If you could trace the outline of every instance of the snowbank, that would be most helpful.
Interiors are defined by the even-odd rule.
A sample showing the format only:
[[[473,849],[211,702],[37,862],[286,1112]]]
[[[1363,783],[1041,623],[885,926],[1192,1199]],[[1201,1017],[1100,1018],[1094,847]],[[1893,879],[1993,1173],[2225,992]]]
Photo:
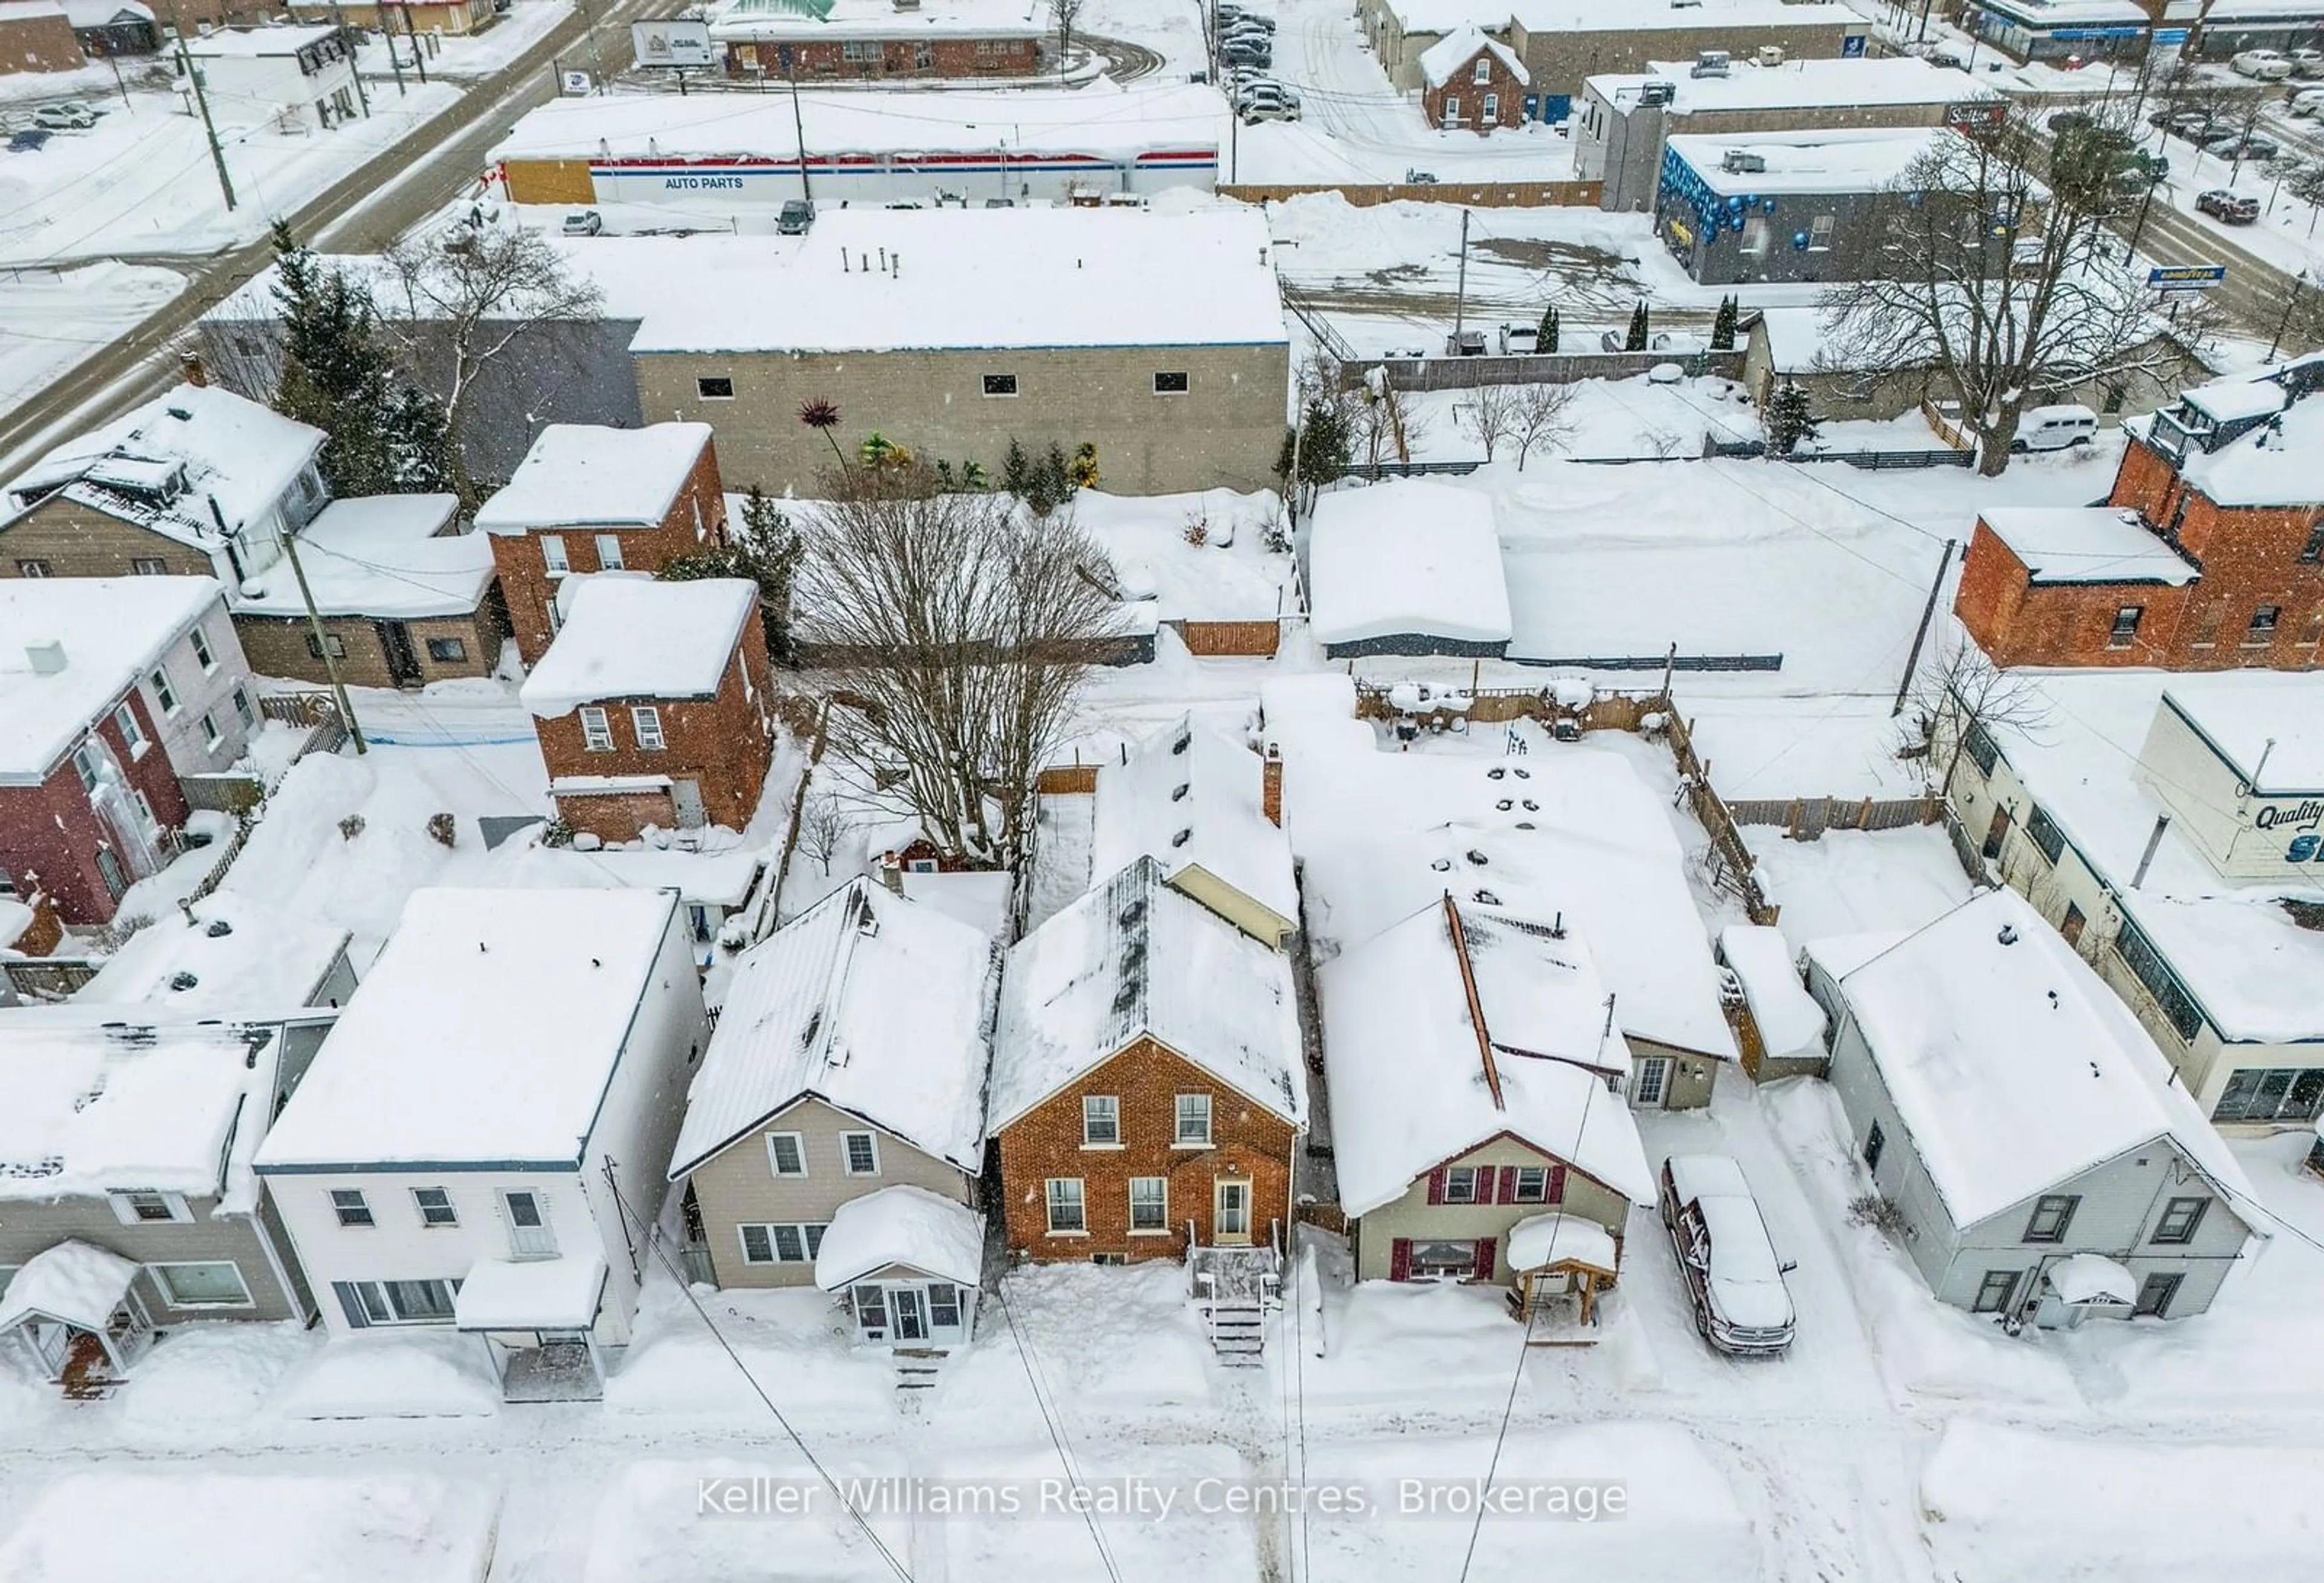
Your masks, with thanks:
[[[502,1390],[482,1339],[438,1327],[392,1332],[375,1331],[334,1339],[314,1357],[287,1374],[272,1409],[283,1417],[298,1419],[342,1419],[380,1417],[433,1418],[493,1415],[502,1409]]]

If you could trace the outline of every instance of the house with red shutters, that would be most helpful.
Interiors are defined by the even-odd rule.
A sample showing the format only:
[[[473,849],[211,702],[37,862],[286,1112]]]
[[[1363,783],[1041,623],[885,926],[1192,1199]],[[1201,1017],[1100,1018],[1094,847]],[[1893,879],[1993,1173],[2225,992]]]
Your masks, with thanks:
[[[1508,1285],[1538,1271],[1519,1266],[1527,1251],[1586,1242],[1618,1261],[1631,1208],[1654,1202],[1654,1183],[1630,1109],[1615,1085],[1631,1071],[1631,1055],[1589,947],[1575,928],[1446,896],[1324,965],[1317,973],[1334,1160],[1360,1279],[1476,1281]],[[1568,1276],[1603,1290],[1609,1273]]]

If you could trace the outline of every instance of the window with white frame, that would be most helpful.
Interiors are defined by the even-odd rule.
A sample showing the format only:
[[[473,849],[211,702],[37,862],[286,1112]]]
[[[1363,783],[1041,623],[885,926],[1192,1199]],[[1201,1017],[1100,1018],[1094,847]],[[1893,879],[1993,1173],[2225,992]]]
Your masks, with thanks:
[[[778,1177],[804,1177],[808,1174],[805,1155],[803,1136],[796,1132],[775,1132],[766,1135],[767,1150],[771,1173]]]
[[[456,1228],[458,1224],[457,1214],[447,1190],[438,1187],[413,1189],[415,1203],[423,1226],[429,1228]]]
[[[542,534],[540,540],[545,568],[551,575],[564,575],[570,570],[566,543],[562,536],[555,534]]]
[[[607,712],[603,706],[582,706],[578,713],[584,733],[584,750],[594,752],[613,751],[613,744]]]
[[[237,717],[246,728],[254,723],[255,712],[247,690],[244,686],[237,684],[232,692],[232,700]]]
[[[376,1225],[375,1219],[362,1190],[330,1190],[329,1198],[339,1225],[349,1228],[369,1228]]]
[[[168,575],[169,569],[166,560],[161,557],[133,557],[133,575],[158,576]]]
[[[1548,1168],[1540,1166],[1521,1166],[1517,1168],[1512,1202],[1547,1202],[1549,1175]]]
[[[184,1263],[153,1264],[146,1266],[166,1302],[174,1308],[251,1307],[253,1300],[237,1265],[229,1260]]]
[[[876,1134],[866,1131],[854,1131],[842,1134],[843,1156],[846,1174],[859,1176],[875,1176],[881,1173]]]
[[[1480,54],[1475,61],[1472,78],[1474,83],[1480,85],[1488,84],[1491,79],[1491,61],[1489,56]]]
[[[619,537],[613,534],[599,534],[595,536],[595,544],[600,570],[613,570],[625,569],[622,546]]]
[[[1449,1204],[1466,1204],[1478,1202],[1480,1167],[1451,1167],[1444,1173],[1443,1201]]]
[[[443,1324],[454,1321],[456,1294],[461,1282],[456,1279],[391,1281],[344,1281],[333,1283],[333,1289],[349,1325],[355,1329],[404,1324]]]
[[[1176,1097],[1176,1118],[1175,1142],[1181,1146],[1209,1146],[1212,1141],[1212,1101],[1209,1094],[1180,1094]]]
[[[205,712],[199,721],[206,748],[214,750],[222,745],[224,739],[212,713]]]
[[[1836,224],[1836,216],[1826,214],[1814,216],[1811,218],[1809,233],[1809,249],[1812,252],[1827,251],[1831,249]]]
[[[127,701],[124,700],[113,712],[113,720],[125,744],[133,755],[142,752],[146,744],[145,735]]]
[[[633,731],[637,747],[641,750],[658,751],[665,749],[666,745],[658,705],[634,705],[631,710]]]
[[[1084,1181],[1077,1178],[1051,1178],[1046,1183],[1046,1200],[1048,1230],[1052,1235],[1086,1232]]]
[[[1129,1229],[1132,1233],[1166,1231],[1168,1224],[1167,1180],[1164,1176],[1131,1177],[1129,1196]]]
[[[744,1223],[737,1226],[744,1263],[751,1265],[809,1263],[816,1256],[827,1226],[820,1223]]]
[[[165,667],[156,666],[149,677],[153,697],[165,715],[174,715],[180,708],[179,701]]]
[[[182,1197],[175,1193],[144,1190],[130,1190],[108,1193],[107,1197],[117,1220],[125,1225],[189,1222],[193,1217]]]
[[[1084,1146],[1112,1146],[1120,1144],[1120,1101],[1118,1096],[1103,1095],[1091,1095],[1084,1097]]]
[[[214,650],[202,626],[197,625],[191,630],[189,635],[192,649],[201,668],[206,674],[215,670],[217,663]]]

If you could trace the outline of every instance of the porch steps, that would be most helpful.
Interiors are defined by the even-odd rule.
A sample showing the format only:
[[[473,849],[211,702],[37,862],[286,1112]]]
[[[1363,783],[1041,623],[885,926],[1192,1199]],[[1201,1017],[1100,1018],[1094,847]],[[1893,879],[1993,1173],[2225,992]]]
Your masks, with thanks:
[[[1250,1302],[1222,1302],[1210,1304],[1206,1311],[1208,1335],[1216,1355],[1223,1366],[1231,1367],[1257,1367],[1262,1365],[1265,1343],[1265,1304]]]
[[[905,1393],[918,1393],[931,1389],[939,1382],[944,1363],[948,1355],[945,1350],[931,1348],[897,1348],[893,1355],[896,1370],[898,1391]]]
[[[60,1376],[61,1394],[69,1401],[99,1401],[110,1395],[119,1382],[109,1374],[109,1361],[96,1336],[78,1331],[73,1334],[67,1360]]]

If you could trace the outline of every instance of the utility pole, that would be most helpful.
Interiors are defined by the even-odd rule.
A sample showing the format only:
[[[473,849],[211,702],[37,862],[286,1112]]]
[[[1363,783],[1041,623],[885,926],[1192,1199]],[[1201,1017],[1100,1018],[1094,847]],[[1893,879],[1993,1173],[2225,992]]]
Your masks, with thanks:
[[[1892,718],[1901,714],[1933,615],[1934,611],[1957,540],[1947,538],[1907,659],[1892,709]]]
[[[337,30],[337,42],[346,49],[353,79],[364,118],[370,117],[367,95],[364,86],[352,31],[346,25],[342,10],[336,5],[333,8],[333,18]]]
[[[2302,291],[2308,284],[2305,270],[2294,277],[2291,290],[2273,331],[2264,362],[2270,364],[2274,363],[2291,318],[2297,307]]]
[[[134,115],[134,106],[120,69],[116,53],[108,48],[106,57],[115,78],[117,88],[124,101],[124,108]]]
[[[791,44],[785,42],[778,45],[779,61],[788,80],[793,111],[802,198],[811,205],[812,194],[807,167],[808,159],[796,74],[796,61]]]
[[[412,50],[414,66],[421,86],[429,86],[423,55],[411,16],[409,3],[401,7],[406,23],[406,35]]]
[[[292,568],[309,619],[310,630],[322,658],[341,719],[345,722],[358,756],[367,754],[367,744],[356,719],[331,650],[330,640],[316,606],[295,544],[295,535],[278,528],[278,539]]]
[[[601,94],[604,91],[605,74],[597,33],[597,14],[591,9],[587,0],[578,0],[585,21],[585,32],[589,43],[595,69],[595,79],[593,91]]]
[[[236,200],[220,144],[207,101],[204,80],[187,51],[184,34],[180,32],[178,38],[180,61],[192,88],[226,208],[230,213],[236,207]]]
[[[408,97],[408,90],[405,83],[401,61],[392,29],[386,27],[383,19],[383,39],[386,47],[400,97]]]
[[[1459,340],[1464,327],[1465,314],[1465,280],[1467,244],[1471,216],[1470,210],[1464,207],[1461,215],[1461,237],[1456,289],[1456,313],[1453,354],[1459,355]]]

